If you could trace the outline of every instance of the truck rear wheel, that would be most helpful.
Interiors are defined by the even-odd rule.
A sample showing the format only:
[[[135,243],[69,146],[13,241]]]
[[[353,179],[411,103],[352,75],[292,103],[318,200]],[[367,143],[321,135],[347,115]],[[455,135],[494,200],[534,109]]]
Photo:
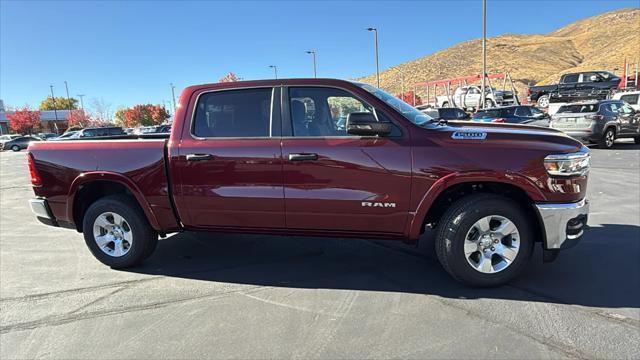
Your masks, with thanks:
[[[116,269],[131,267],[139,264],[152,253],[156,246],[158,239],[157,234],[150,226],[143,212],[133,200],[124,195],[114,195],[102,198],[93,203],[86,212],[83,221],[83,230],[85,241],[93,255],[102,263]]]
[[[507,283],[523,271],[532,253],[534,240],[531,224],[525,213],[519,205],[508,198],[491,194],[475,194],[464,198],[456,202],[446,211],[438,225],[435,243],[438,259],[446,271],[455,279],[467,285],[481,287],[497,286]]]

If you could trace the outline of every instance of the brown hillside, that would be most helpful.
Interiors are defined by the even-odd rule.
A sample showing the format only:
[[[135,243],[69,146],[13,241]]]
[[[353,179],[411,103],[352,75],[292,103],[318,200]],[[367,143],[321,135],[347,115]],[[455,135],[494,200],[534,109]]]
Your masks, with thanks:
[[[487,63],[489,73],[509,71],[516,82],[520,95],[526,96],[525,90],[527,85],[539,83],[550,83],[556,81],[562,73],[580,70],[612,70],[620,75],[625,59],[636,63],[640,57],[640,9],[623,9],[588,18],[575,22],[546,35],[521,35],[507,34],[487,39]],[[416,82],[469,75],[480,74],[482,66],[481,51],[481,38],[461,43],[427,56],[396,66],[406,74],[405,82],[406,90],[410,90]],[[394,93],[400,93],[400,77],[398,71],[387,69],[381,72],[381,87]],[[374,74],[357,80],[373,84],[376,80]],[[419,88],[418,95],[425,95]]]

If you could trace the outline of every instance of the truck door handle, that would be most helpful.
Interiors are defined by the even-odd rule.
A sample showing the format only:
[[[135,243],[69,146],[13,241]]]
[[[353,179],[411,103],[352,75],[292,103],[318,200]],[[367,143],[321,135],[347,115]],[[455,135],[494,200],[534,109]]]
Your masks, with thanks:
[[[211,154],[190,154],[186,155],[186,160],[189,161],[203,161],[213,159],[213,155]]]
[[[292,161],[309,161],[316,160],[318,159],[318,155],[314,153],[292,153],[290,154],[289,155],[289,160]]]

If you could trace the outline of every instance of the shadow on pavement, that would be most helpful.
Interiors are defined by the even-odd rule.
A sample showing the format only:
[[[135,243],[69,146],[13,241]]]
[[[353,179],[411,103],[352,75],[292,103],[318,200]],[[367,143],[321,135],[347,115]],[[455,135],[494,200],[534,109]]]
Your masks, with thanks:
[[[433,248],[433,233],[426,233],[418,248],[396,242],[345,239],[197,233],[182,233],[160,241],[155,253],[143,266],[126,271],[199,280],[277,287],[342,289],[427,294],[450,298],[489,298],[569,304],[608,308],[630,307],[640,309],[640,269],[638,265],[640,250],[640,227],[632,225],[605,225],[590,229],[577,247],[564,251],[554,263],[542,264],[541,251],[537,250],[526,272],[511,285],[492,289],[473,289],[458,285],[438,264]]]

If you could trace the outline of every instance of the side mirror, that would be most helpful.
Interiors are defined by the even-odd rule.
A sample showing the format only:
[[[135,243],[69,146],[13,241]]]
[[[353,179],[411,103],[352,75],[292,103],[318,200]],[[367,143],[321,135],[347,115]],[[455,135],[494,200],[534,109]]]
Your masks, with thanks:
[[[354,112],[347,115],[346,125],[347,133],[354,135],[368,136],[385,135],[391,133],[392,129],[391,123],[383,122],[378,122],[373,113],[367,112]]]

